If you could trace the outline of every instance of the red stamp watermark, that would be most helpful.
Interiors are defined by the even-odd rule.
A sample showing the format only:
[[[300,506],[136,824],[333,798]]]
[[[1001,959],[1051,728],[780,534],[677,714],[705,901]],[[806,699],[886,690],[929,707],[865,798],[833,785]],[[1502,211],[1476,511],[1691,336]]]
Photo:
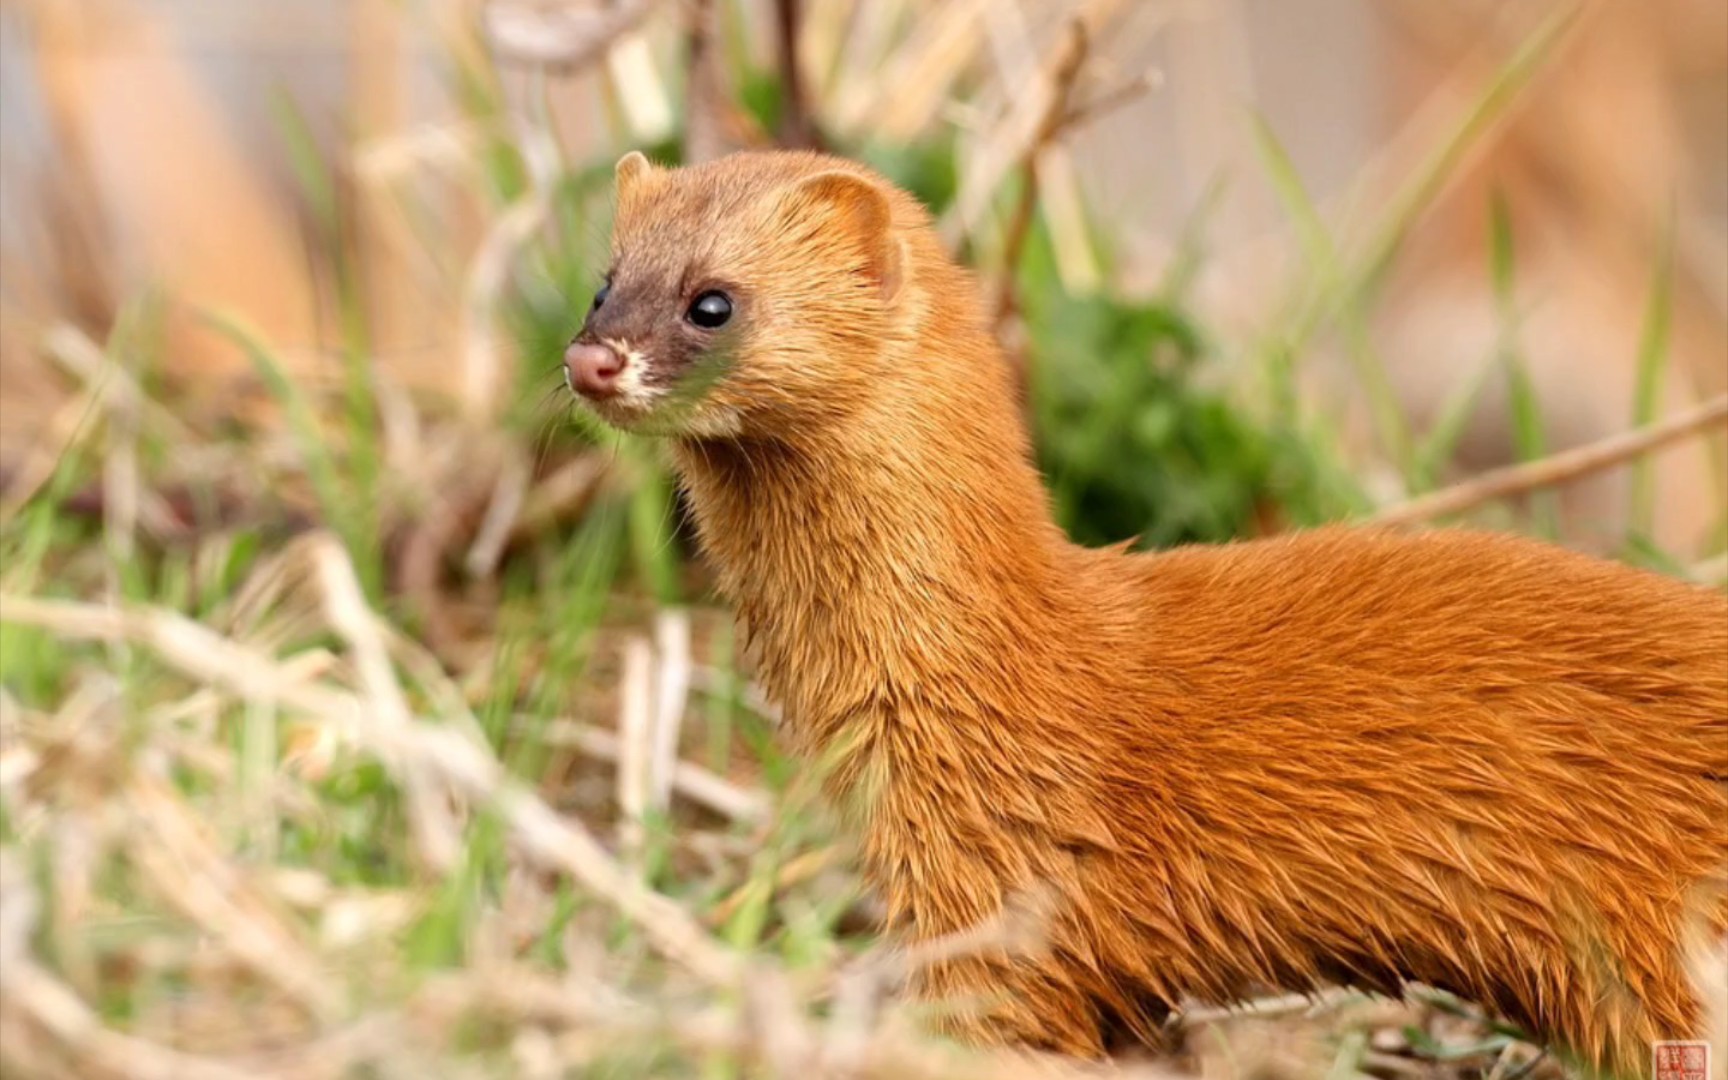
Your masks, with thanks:
[[[1709,1080],[1710,1044],[1702,1041],[1658,1041],[1653,1044],[1653,1071],[1655,1080]]]

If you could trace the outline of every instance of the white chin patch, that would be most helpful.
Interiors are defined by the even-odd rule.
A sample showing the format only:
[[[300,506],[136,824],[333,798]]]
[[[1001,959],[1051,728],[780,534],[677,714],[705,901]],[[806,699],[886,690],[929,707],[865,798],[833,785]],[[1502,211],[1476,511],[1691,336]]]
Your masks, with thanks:
[[[618,377],[616,394],[610,403],[611,407],[636,416],[630,428],[643,434],[708,439],[734,438],[743,435],[742,415],[734,408],[697,403],[674,404],[666,408],[671,388],[644,384],[649,362],[646,354],[618,339],[605,339],[604,343],[616,351],[624,360],[624,366]]]
[[[666,393],[664,388],[645,385],[644,378],[648,369],[648,359],[641,351],[618,339],[605,339],[604,343],[624,359],[624,365],[616,383],[616,400],[619,405],[632,410],[645,410]]]

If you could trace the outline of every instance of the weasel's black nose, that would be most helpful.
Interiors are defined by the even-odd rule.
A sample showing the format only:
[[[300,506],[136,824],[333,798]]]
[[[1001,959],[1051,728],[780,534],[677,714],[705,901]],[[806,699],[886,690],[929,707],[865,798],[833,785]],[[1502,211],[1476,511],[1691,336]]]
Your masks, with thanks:
[[[619,379],[625,368],[625,359],[611,346],[578,342],[571,345],[564,354],[568,382],[573,390],[585,397],[593,399],[609,398],[617,393]]]

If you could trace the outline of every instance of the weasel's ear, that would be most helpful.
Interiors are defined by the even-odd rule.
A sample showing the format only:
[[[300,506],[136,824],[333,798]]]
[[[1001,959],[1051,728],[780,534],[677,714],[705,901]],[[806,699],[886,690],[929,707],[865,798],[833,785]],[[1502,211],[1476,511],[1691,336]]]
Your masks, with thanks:
[[[885,301],[895,297],[901,284],[903,259],[900,242],[893,233],[891,208],[887,194],[865,178],[846,171],[828,171],[806,178],[789,191],[787,197],[795,212],[812,215],[826,227],[855,247],[864,257],[864,270],[877,284]]]
[[[630,151],[618,160],[615,166],[615,187],[617,203],[621,206],[629,199],[632,191],[639,186],[640,182],[654,172],[654,165],[639,151]]]

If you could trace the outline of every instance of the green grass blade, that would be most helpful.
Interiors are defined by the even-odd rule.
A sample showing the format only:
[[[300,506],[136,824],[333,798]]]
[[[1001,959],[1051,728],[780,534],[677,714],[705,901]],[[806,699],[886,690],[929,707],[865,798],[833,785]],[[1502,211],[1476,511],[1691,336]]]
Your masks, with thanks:
[[[1457,125],[1388,201],[1388,207],[1365,250],[1354,278],[1369,292],[1379,283],[1416,218],[1429,206],[1479,140],[1502,118],[1548,60],[1570,29],[1575,25],[1582,7],[1562,7],[1545,19],[1498,71]]]
[[[1290,219],[1314,277],[1310,289],[1311,299],[1299,321],[1304,324],[1298,340],[1305,339],[1322,312],[1338,311],[1348,356],[1368,400],[1370,412],[1381,446],[1406,473],[1409,481],[1414,457],[1403,413],[1384,367],[1373,350],[1365,316],[1352,291],[1342,287],[1342,269],[1337,246],[1282,143],[1261,116],[1252,117],[1255,146],[1274,191]]]
[[[1467,378],[1453,387],[1444,400],[1435,421],[1425,437],[1413,449],[1412,488],[1417,491],[1430,489],[1439,483],[1465,429],[1476,413],[1491,374],[1498,370],[1500,357],[1496,355],[1489,362],[1480,364]]]
[[[1275,194],[1292,223],[1299,243],[1311,267],[1320,275],[1317,287],[1324,291],[1334,285],[1338,269],[1337,250],[1331,235],[1285,148],[1263,116],[1256,112],[1251,117],[1255,149]]]
[[[1515,299],[1515,245],[1510,207],[1502,190],[1496,188],[1491,198],[1490,213],[1490,278],[1495,298],[1502,315],[1511,315]]]
[[[634,560],[657,601],[663,604],[673,604],[679,601],[679,556],[674,533],[675,499],[670,478],[645,454],[638,454],[643,460],[643,478],[629,497],[629,527]]]
[[[356,512],[356,504],[371,495],[352,493],[343,482],[327,436],[310,401],[255,330],[234,315],[218,312],[206,316],[215,329],[242,350],[273,397],[282,407],[304,463],[306,472],[324,519],[346,544],[369,597],[377,600],[381,578],[381,553],[378,538],[363,528],[364,517]]]
[[[732,622],[723,619],[719,621],[711,632],[710,666],[719,681],[713,692],[708,695],[705,719],[708,767],[720,775],[726,775],[729,770],[742,680],[737,671]]]
[[[1507,380],[1509,416],[1517,459],[1527,462],[1547,453],[1547,441],[1537,395],[1528,373],[1518,341],[1519,314],[1516,298],[1516,253],[1511,211],[1503,193],[1497,190],[1492,197],[1490,212],[1490,274],[1499,322],[1497,351],[1500,367]],[[1530,505],[1532,527],[1538,534],[1551,539],[1559,534],[1559,511],[1557,495],[1550,489],[1532,493]]]
[[[279,91],[272,98],[272,113],[287,150],[289,166],[311,210],[313,219],[326,238],[334,238],[338,231],[338,200],[336,188],[303,112],[287,93]]]
[[[1671,210],[1662,227],[1638,344],[1634,398],[1633,427],[1644,427],[1655,421],[1660,407],[1669,355],[1672,313],[1674,216]],[[1654,518],[1654,464],[1647,454],[1633,465],[1628,531],[1637,536],[1650,537]]]
[[[272,102],[277,124],[286,145],[291,169],[309,207],[331,267],[343,342],[347,447],[347,465],[354,478],[356,491],[362,493],[351,512],[366,517],[375,514],[380,466],[378,439],[377,394],[372,380],[370,327],[361,274],[355,263],[355,245],[345,229],[347,216],[331,168],[321,155],[311,129],[298,105],[284,93],[278,93]],[[367,535],[377,532],[375,521],[362,527]]]

